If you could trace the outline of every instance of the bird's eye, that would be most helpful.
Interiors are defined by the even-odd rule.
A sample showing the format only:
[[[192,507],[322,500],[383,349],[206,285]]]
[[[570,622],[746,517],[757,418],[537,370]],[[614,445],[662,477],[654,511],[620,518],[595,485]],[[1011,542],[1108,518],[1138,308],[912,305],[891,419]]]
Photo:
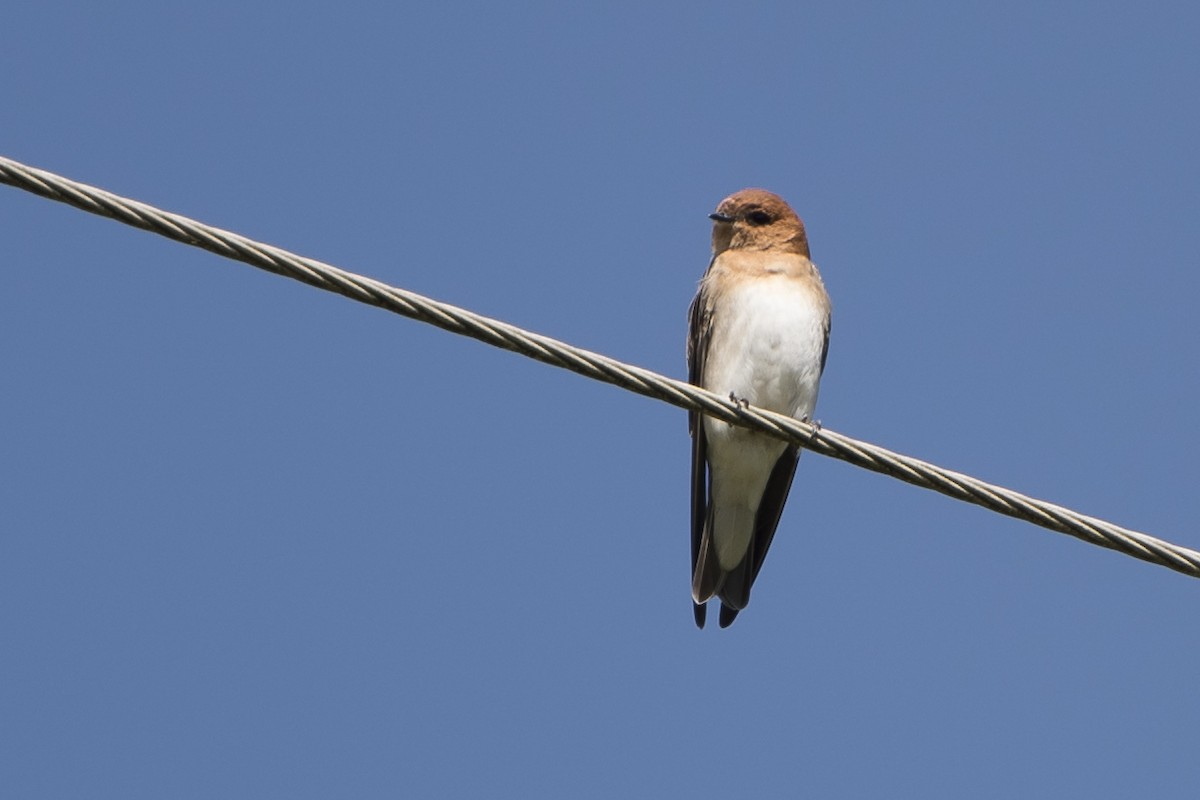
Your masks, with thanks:
[[[756,226],[760,226],[769,224],[771,220],[770,214],[762,210],[753,210],[746,215],[746,218],[749,223]]]

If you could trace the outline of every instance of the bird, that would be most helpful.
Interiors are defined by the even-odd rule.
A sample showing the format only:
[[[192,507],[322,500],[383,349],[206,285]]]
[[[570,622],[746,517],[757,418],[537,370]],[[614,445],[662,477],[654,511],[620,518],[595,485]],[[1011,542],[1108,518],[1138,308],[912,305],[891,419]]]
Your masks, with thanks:
[[[826,361],[831,323],[831,304],[820,275],[811,259],[804,223],[778,194],[750,187],[726,197],[712,214],[712,258],[688,311],[687,365],[689,382],[734,400],[811,422]],[[719,627],[726,629],[746,606],[781,518],[801,452],[798,446],[689,410],[691,445],[691,548],[693,613],[698,628],[704,627],[708,599],[720,599]]]

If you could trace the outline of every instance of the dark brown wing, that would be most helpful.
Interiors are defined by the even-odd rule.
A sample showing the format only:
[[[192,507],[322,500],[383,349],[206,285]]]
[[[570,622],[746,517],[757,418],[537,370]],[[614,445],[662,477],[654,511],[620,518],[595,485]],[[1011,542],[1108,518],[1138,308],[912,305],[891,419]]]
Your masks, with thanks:
[[[691,487],[691,573],[694,579],[699,558],[708,506],[709,482],[706,441],[703,425],[697,412],[688,411],[689,431],[692,438]],[[689,322],[687,344],[688,382],[694,385],[701,386],[711,320],[703,283],[689,309]],[[703,629],[706,613],[706,605],[694,603],[694,615],[697,626]]]
[[[694,583],[699,560],[706,515],[707,517],[709,480],[707,472],[706,449],[706,438],[703,425],[697,424],[693,430],[692,439],[691,494],[691,580],[689,586]],[[693,602],[695,622],[699,628],[704,628],[706,613],[706,604]]]
[[[831,329],[831,316],[827,316],[824,329],[824,338],[820,362],[820,368],[822,376],[824,370],[828,353]]]
[[[694,385],[701,386],[708,341],[708,336],[711,325],[711,313],[707,306],[707,297],[702,283],[688,309],[688,334],[686,344],[686,356],[688,368],[688,382]],[[699,414],[694,411],[688,411],[689,434],[695,432]]]

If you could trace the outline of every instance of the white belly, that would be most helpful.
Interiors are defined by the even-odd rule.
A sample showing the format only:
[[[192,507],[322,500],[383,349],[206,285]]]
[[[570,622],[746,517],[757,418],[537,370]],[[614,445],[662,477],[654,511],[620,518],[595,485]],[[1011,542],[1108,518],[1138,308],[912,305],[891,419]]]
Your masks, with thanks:
[[[744,283],[724,298],[721,307],[714,310],[714,326],[707,355],[703,383],[706,388],[723,395],[731,393],[751,404],[799,418],[810,417],[816,406],[825,336],[823,310],[806,286],[781,276],[773,276]]]
[[[806,287],[780,276],[748,281],[723,298],[723,303],[715,311],[702,385],[720,395],[732,395],[751,404],[801,419],[811,418],[817,399],[825,337],[824,311]],[[715,514],[713,533],[719,561],[724,570],[734,569],[746,553],[754,519],[771,471],[787,445],[778,440],[705,417],[704,421],[712,480],[712,502]]]

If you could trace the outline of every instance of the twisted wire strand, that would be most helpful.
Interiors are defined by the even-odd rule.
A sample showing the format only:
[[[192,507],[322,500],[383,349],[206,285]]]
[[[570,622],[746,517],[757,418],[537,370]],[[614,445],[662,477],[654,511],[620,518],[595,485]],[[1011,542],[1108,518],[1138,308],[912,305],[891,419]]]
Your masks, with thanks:
[[[1200,578],[1199,552],[916,459],[779,414],[744,405],[701,388],[450,305],[174,214],[0,156],[0,182],[103,216],[369,304],[664,402],[751,429],[830,457],[928,489],[1189,575]]]

